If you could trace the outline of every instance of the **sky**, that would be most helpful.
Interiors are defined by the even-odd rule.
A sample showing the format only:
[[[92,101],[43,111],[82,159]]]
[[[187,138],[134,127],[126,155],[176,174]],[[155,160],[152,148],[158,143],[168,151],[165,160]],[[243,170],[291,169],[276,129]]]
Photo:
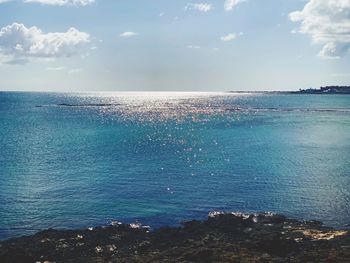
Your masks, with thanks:
[[[210,0],[206,1],[166,0],[0,0],[0,91],[234,91],[291,90],[328,85],[350,85],[350,0]]]

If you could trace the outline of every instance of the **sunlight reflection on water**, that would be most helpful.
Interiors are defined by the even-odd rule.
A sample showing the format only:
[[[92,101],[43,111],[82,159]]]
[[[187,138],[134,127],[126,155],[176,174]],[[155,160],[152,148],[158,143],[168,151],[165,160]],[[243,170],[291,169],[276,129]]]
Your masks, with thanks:
[[[50,227],[83,227],[103,224],[108,220],[133,221],[137,219],[153,226],[176,223],[180,220],[205,216],[211,210],[258,211],[273,211],[299,218],[318,219],[330,225],[341,226],[348,223],[350,192],[350,179],[348,175],[350,164],[350,100],[343,96],[301,96],[274,94],[193,93],[114,93],[72,94],[58,93],[0,93],[0,147],[0,175],[2,180],[0,186],[0,238],[16,235]]]

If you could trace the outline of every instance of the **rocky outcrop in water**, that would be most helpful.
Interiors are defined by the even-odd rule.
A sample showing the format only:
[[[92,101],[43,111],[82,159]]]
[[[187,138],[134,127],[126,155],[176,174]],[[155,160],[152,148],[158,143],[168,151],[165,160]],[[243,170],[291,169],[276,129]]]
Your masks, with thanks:
[[[191,221],[183,223],[181,227],[164,227],[154,231],[137,224],[128,225],[119,223],[104,227],[100,227],[83,230],[56,230],[50,229],[28,237],[23,237],[0,242],[0,262],[4,263],[11,262],[58,262],[181,262],[321,262],[350,262],[350,235],[348,231],[329,228],[316,221],[305,222],[289,219],[283,216],[266,213],[262,214],[249,215],[237,213],[222,213],[212,212],[206,221]]]

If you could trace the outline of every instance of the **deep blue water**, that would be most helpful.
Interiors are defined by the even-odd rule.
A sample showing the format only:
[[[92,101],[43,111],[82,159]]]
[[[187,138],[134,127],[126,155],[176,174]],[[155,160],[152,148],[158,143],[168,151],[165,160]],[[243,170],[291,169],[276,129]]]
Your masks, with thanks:
[[[31,233],[51,227],[58,228],[75,228],[106,224],[112,220],[127,222],[139,221],[152,226],[173,225],[184,219],[203,218],[212,210],[245,211],[249,212],[270,211],[282,213],[295,218],[320,220],[331,226],[340,227],[350,222],[350,96],[326,95],[240,94],[111,93],[79,94],[49,93],[18,93],[0,92],[0,239]]]

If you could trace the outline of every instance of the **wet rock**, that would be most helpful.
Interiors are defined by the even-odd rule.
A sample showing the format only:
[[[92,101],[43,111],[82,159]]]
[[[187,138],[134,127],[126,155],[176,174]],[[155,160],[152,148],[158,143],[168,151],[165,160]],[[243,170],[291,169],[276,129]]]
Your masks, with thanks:
[[[84,230],[60,230],[49,229],[28,237],[23,237],[0,242],[0,263],[17,262],[21,263],[32,262],[171,262],[330,262],[350,262],[350,233],[345,230],[337,230],[323,226],[319,221],[304,222],[288,219],[283,216],[270,213],[254,214],[212,212],[206,221],[200,221],[194,220],[182,223],[181,227],[164,227],[153,231],[139,224],[124,224],[118,223],[102,227],[91,228]]]

